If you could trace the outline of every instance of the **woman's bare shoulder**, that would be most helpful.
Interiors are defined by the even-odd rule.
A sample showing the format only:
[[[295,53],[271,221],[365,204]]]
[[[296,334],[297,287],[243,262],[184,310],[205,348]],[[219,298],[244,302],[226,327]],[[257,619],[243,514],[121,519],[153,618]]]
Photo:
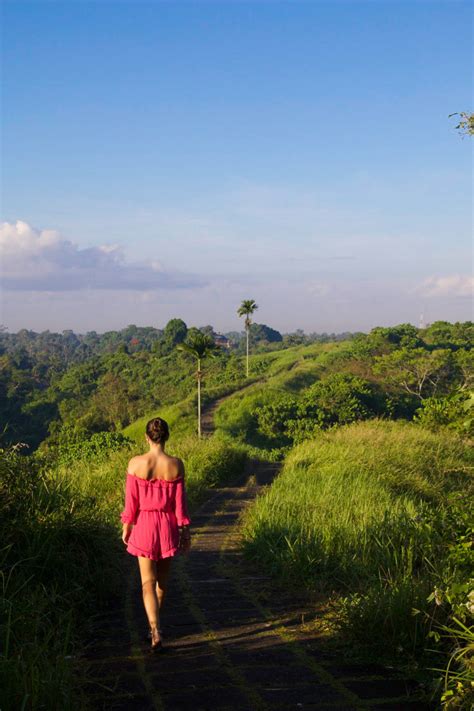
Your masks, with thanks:
[[[182,460],[178,457],[170,456],[170,459],[176,468],[179,475],[184,475],[184,464]]]
[[[147,478],[147,455],[138,455],[131,458],[128,463],[127,472],[141,478]]]

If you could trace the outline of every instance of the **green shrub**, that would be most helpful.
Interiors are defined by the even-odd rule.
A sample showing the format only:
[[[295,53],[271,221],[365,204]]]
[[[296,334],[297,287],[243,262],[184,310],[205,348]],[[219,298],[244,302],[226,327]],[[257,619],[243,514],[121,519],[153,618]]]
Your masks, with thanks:
[[[276,395],[273,401],[255,408],[251,412],[252,416],[256,419],[259,432],[267,438],[281,442],[289,442],[288,433],[288,421],[293,419],[297,416],[298,410],[298,400],[287,395]]]
[[[424,400],[421,407],[417,410],[414,417],[414,421],[424,426],[434,430],[444,427],[455,430],[462,434],[470,437],[474,437],[474,392],[457,391],[446,397],[432,397]]]
[[[385,401],[375,386],[359,377],[346,373],[334,373],[325,377],[303,390],[298,398],[285,394],[275,393],[272,400],[264,404],[258,404],[250,413],[256,421],[256,425],[259,433],[281,447],[293,442],[300,442],[314,436],[318,430],[332,427],[371,417],[384,410]]]
[[[312,416],[317,422],[320,427],[327,427],[336,424],[346,424],[359,420],[366,419],[375,414],[378,408],[378,402],[372,385],[361,378],[347,373],[334,373],[317,382],[304,392],[303,402],[299,410],[299,414],[308,419]]]
[[[443,667],[433,669],[443,674],[439,679],[443,709],[469,711],[473,708],[474,696],[474,522],[471,492],[468,487],[465,491],[449,495],[443,508],[431,512],[431,524],[437,529],[442,540],[441,548],[442,554],[431,560],[433,572],[429,579],[434,586],[421,608],[413,610],[429,629],[430,644],[438,654],[438,659],[447,659]]]
[[[77,460],[82,460],[93,459],[97,461],[102,461],[108,458],[111,453],[128,447],[129,449],[133,444],[133,440],[124,436],[121,432],[98,432],[89,437],[72,442],[61,442],[58,447],[57,460],[58,464],[67,464]]]

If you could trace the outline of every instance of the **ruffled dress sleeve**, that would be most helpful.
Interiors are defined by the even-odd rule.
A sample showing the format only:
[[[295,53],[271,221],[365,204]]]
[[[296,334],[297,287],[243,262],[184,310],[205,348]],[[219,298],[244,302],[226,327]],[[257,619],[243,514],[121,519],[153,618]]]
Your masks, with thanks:
[[[120,517],[122,522],[123,523],[136,524],[139,511],[139,484],[136,476],[127,474],[126,482],[125,501],[125,505]]]
[[[175,509],[175,513],[178,524],[178,526],[189,525],[191,521],[188,510],[186,490],[183,476],[176,483]]]

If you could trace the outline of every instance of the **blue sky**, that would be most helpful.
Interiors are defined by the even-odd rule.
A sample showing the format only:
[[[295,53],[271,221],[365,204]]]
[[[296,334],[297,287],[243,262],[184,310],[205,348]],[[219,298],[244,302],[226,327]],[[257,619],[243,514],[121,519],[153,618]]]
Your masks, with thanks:
[[[472,110],[471,7],[468,2],[357,2],[122,2],[4,2],[2,129],[3,156],[1,253],[4,272],[1,321],[9,328],[103,330],[135,324],[161,326],[176,315],[195,325],[211,323],[223,331],[239,328],[236,310],[242,298],[254,298],[259,305],[258,320],[286,332],[300,327],[308,331],[368,330],[376,325],[423,321],[471,319],[472,255],[471,142],[457,135],[450,112]]]

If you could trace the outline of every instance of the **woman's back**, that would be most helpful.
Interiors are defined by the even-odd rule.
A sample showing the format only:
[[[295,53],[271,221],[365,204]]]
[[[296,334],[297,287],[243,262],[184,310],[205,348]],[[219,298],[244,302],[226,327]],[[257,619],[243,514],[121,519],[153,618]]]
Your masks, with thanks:
[[[160,452],[148,452],[144,454],[133,457],[130,461],[128,467],[128,472],[146,480],[157,479],[163,479],[167,481],[171,481],[184,474],[184,467],[182,462],[179,458],[170,456],[162,451]]]

